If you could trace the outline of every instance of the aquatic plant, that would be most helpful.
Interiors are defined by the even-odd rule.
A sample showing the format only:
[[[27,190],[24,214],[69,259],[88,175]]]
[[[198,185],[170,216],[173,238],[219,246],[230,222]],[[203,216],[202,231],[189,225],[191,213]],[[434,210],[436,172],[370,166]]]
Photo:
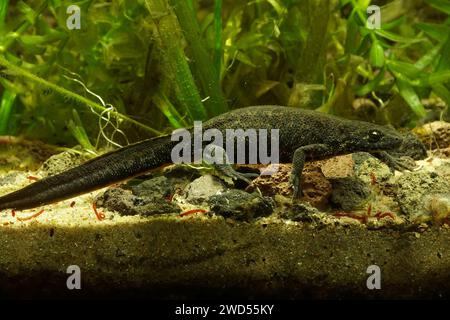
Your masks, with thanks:
[[[448,107],[435,111],[441,119],[449,119],[450,89],[450,9],[447,1],[439,0],[410,1],[328,0],[270,0],[238,1],[218,0],[206,2],[195,0],[82,0],[78,1],[56,0],[4,1],[0,2],[0,134],[22,135],[69,146],[79,144],[91,153],[106,145],[116,146],[191,125],[194,120],[205,119],[237,107],[261,104],[278,104],[311,109],[398,126],[412,126],[430,115],[428,108],[437,108],[423,103],[424,98],[439,98]],[[80,8],[80,29],[69,28],[67,22],[74,13],[67,10],[73,4]],[[371,28],[377,13],[367,9],[373,4],[380,6],[380,25]]]

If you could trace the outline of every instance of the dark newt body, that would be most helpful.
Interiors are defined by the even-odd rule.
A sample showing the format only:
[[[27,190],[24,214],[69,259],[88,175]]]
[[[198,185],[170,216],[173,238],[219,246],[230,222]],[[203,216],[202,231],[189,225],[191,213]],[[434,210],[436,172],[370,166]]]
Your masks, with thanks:
[[[379,151],[399,148],[404,140],[402,136],[393,129],[365,122],[347,120],[314,111],[286,107],[272,106],[259,106],[238,109],[211,119],[203,124],[203,129],[216,128],[225,135],[225,129],[279,129],[279,140],[280,162],[293,162],[292,182],[297,195],[299,191],[297,188],[305,160],[310,157],[319,158],[358,151]],[[120,149],[91,160],[79,166],[56,175],[43,179],[13,193],[0,197],[0,210],[8,208],[17,209],[27,209],[74,197],[138,175],[150,170],[171,162],[171,156],[172,148],[179,142],[171,140],[170,135],[140,142]]]

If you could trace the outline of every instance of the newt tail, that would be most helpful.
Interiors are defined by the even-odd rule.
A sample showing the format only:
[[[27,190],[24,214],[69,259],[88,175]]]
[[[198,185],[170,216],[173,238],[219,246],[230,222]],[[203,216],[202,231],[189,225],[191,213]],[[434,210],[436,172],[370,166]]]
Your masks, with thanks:
[[[164,136],[158,138],[146,140],[106,154],[91,160],[75,168],[70,169],[59,174],[42,179],[19,190],[6,195],[0,198],[0,210],[9,208],[19,210],[29,209],[74,197],[81,194],[105,187],[141,174],[153,168],[156,168],[170,162],[170,152],[172,144],[169,136]]]

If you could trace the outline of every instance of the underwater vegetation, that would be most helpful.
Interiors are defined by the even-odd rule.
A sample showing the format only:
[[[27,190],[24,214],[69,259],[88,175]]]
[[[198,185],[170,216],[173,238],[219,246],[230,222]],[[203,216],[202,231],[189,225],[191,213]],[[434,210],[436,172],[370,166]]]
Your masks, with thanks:
[[[427,117],[433,119],[448,119],[450,65],[449,6],[447,1],[439,0],[416,1],[318,0],[195,1],[169,0],[71,1],[55,0],[5,1],[0,4],[0,59],[1,73],[0,134],[26,136],[65,146],[81,145],[85,151],[96,153],[99,147],[125,145],[129,142],[168,132],[174,128],[190,126],[194,120],[203,120],[235,108],[263,104],[276,104],[318,110],[347,117],[401,126],[413,126]],[[380,5],[380,29],[366,27],[367,9],[371,4]],[[76,5],[81,11],[71,11],[70,5]],[[78,16],[80,27],[75,27]]]

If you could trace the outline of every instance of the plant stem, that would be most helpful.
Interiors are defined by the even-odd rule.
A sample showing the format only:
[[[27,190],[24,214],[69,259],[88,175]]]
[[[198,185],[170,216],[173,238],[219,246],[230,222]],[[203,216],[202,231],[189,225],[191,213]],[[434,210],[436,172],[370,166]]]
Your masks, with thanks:
[[[222,58],[223,45],[222,41],[222,0],[215,0],[214,13],[214,25],[215,37],[214,60],[214,66],[216,71],[218,75],[218,79],[220,79]]]
[[[4,89],[0,105],[0,135],[4,135],[8,133],[8,129],[12,107],[14,103],[16,97],[16,93],[11,91],[7,89]]]
[[[194,10],[192,10],[186,0],[169,0],[173,7],[185,37],[192,51],[193,61],[196,73],[201,86],[203,95],[210,98],[205,101],[209,116],[213,116],[227,112],[228,108],[219,83],[219,75],[218,70],[211,66],[212,62],[205,47],[200,34],[200,30]]]
[[[184,53],[182,41],[183,37],[178,23],[177,18],[169,6],[166,0],[146,0],[145,2],[152,18],[156,26],[161,44],[161,48],[163,48],[170,75],[174,77],[177,93],[179,100],[185,107],[192,120],[202,120],[206,119],[206,112],[186,58]]]
[[[0,2],[0,31],[4,26],[4,25],[7,9],[8,11],[9,0],[4,0]]]
[[[153,101],[158,108],[166,117],[174,128],[180,128],[187,127],[188,125],[183,118],[178,112],[175,107],[174,107],[166,96],[162,93],[158,93],[153,96]]]

